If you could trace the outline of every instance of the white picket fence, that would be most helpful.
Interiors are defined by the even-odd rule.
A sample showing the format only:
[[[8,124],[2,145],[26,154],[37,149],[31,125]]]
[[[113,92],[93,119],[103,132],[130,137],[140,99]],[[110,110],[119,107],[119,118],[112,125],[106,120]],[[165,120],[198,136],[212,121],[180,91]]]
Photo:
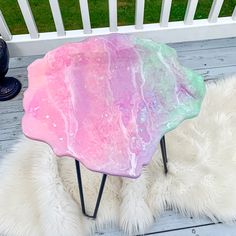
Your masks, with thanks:
[[[221,38],[232,37],[236,37],[236,6],[231,17],[218,17],[224,0],[214,0],[209,14],[208,19],[194,20],[194,16],[197,8],[198,0],[188,0],[184,21],[169,22],[170,10],[171,10],[172,0],[162,0],[160,23],[150,24],[143,24],[145,0],[136,0],[135,21],[135,25],[123,26],[117,26],[117,0],[108,0],[109,4],[109,27],[91,29],[90,14],[92,14],[89,9],[87,0],[78,0],[80,5],[83,26],[83,30],[75,30],[65,31],[58,0],[49,0],[56,29],[57,32],[39,33],[28,0],[17,0],[24,18],[29,34],[19,35],[12,35],[7,25],[2,12],[0,10],[0,33],[3,39],[7,41],[9,47],[10,53],[12,57],[19,56],[23,56],[43,54],[52,49],[66,42],[73,42],[81,40],[87,37],[98,35],[104,35],[116,32],[118,33],[135,34],[139,35],[141,37],[148,37],[160,42],[179,42]]]

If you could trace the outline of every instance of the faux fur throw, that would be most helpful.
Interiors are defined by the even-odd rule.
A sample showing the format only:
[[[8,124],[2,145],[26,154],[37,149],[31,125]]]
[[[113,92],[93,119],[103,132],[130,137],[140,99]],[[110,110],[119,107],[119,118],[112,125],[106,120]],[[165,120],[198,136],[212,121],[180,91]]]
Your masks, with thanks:
[[[20,141],[14,146],[13,151],[0,160],[0,235],[15,236],[83,236],[92,234],[96,227],[101,228],[107,225],[116,224],[128,234],[143,233],[153,223],[153,219],[163,212],[168,206],[193,216],[205,215],[216,221],[231,222],[236,218],[236,120],[236,77],[207,85],[207,93],[203,103],[200,115],[196,118],[185,121],[176,129],[166,135],[169,173],[166,177],[163,172],[163,165],[159,147],[150,165],[145,168],[140,178],[134,180],[109,176],[107,182],[96,221],[89,220],[81,214],[78,187],[76,178],[75,163],[72,158],[57,158],[48,145],[37,141],[33,141],[22,137]],[[93,173],[83,168],[82,174],[85,191],[86,206],[91,213],[95,203],[102,174]]]

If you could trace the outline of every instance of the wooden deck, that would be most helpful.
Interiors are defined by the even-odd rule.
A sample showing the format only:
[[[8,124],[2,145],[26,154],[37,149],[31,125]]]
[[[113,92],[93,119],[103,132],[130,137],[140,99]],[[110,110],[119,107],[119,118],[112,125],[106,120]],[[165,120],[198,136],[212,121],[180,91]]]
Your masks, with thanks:
[[[178,51],[179,58],[183,65],[193,69],[205,77],[206,80],[212,80],[224,77],[231,74],[236,73],[236,38],[231,38],[229,39],[223,39],[195,42],[172,44],[170,45]],[[19,79],[23,83],[23,88],[20,94],[12,100],[4,102],[0,102],[0,156],[8,152],[11,147],[16,141],[17,137],[22,133],[21,128],[21,118],[23,114],[22,101],[22,96],[24,91],[27,87],[27,66],[41,55],[36,57],[14,58],[10,60],[10,68],[7,76],[13,76]],[[213,224],[210,220],[202,218],[200,219],[194,219],[185,217],[171,211],[168,211],[163,214],[146,234],[147,235],[180,236],[194,235],[192,236],[211,236],[215,235],[236,236],[236,225]],[[95,235],[114,236],[122,235],[123,234],[115,229],[111,229],[104,232],[100,232]]]

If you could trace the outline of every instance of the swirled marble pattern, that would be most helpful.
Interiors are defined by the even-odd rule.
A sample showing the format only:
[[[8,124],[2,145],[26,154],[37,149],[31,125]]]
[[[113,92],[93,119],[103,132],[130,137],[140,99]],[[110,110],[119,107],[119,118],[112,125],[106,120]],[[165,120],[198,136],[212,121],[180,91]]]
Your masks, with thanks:
[[[149,163],[163,135],[174,128],[185,119],[198,115],[205,92],[203,78],[191,70],[185,68],[179,64],[175,50],[166,45],[157,43],[153,41],[120,34],[113,34],[105,37],[93,37],[78,43],[66,44],[47,53],[44,58],[35,61],[28,68],[29,87],[24,95],[24,107],[25,113],[22,123],[23,131],[28,137],[47,142],[58,156],[70,156],[79,160],[89,169],[107,174],[125,176],[135,178],[141,174],[142,167]]]

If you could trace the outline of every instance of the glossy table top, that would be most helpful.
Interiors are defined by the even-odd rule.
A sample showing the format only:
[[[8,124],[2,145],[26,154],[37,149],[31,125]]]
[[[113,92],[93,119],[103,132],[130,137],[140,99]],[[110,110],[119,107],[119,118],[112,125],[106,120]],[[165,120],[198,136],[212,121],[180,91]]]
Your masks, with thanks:
[[[74,157],[91,170],[108,174],[137,178],[141,173],[142,167],[148,164],[157,148],[161,137],[167,132],[173,129],[185,119],[198,115],[205,92],[205,85],[201,76],[179,64],[175,50],[165,45],[148,40],[120,34],[113,34],[105,37],[93,37],[78,43],[66,44],[47,53],[44,58],[36,60],[28,68],[29,87],[25,93],[23,102],[25,112],[22,122],[23,132],[30,138],[43,141],[49,144],[57,155]]]

